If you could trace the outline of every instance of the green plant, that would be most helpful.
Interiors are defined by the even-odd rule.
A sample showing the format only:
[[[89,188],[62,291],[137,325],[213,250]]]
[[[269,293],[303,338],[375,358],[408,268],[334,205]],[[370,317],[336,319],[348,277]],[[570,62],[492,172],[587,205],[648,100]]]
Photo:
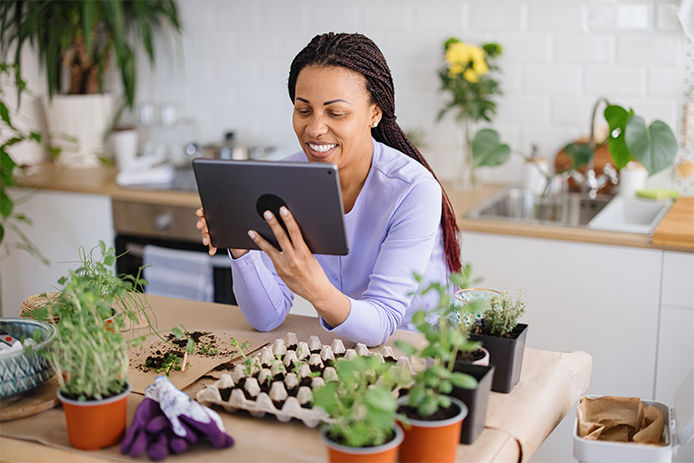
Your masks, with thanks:
[[[598,143],[600,145],[607,143],[610,154],[617,169],[621,169],[630,161],[637,160],[644,166],[651,176],[673,164],[678,148],[677,140],[672,130],[665,122],[656,119],[648,126],[642,117],[636,114],[632,108],[628,110],[621,106],[610,103],[603,99],[597,101],[593,113],[593,120],[599,103],[604,101],[608,104],[603,113],[605,119],[609,126],[609,133],[607,139]],[[588,164],[595,157],[595,141],[586,143],[582,142],[571,143],[565,146],[564,151],[573,159],[573,168],[579,168]]]
[[[487,128],[478,131],[470,143],[471,154],[474,167],[493,167],[502,165],[509,159],[511,152],[510,145],[500,142],[500,136],[496,130]]]
[[[19,95],[26,90],[26,83],[21,77],[17,66],[0,63],[0,77],[3,81],[0,87],[0,131],[2,135],[0,143],[0,246],[4,247],[8,244],[4,241],[6,229],[12,230],[20,240],[8,247],[22,249],[41,260],[45,264],[49,264],[48,260],[25,234],[19,224],[31,225],[31,220],[23,214],[18,214],[14,212],[15,203],[8,193],[8,188],[16,184],[13,177],[16,167],[21,169],[9,154],[9,149],[24,142],[41,143],[41,134],[33,131],[24,131],[13,124],[6,98],[6,86],[4,80],[14,77]]]
[[[352,447],[380,446],[392,437],[396,417],[397,403],[391,392],[396,387],[409,382],[409,373],[403,369],[390,363],[381,363],[377,358],[358,356],[350,360],[338,359],[335,364],[338,380],[329,382],[314,391],[314,406],[323,408],[334,421],[327,425],[327,435],[333,442]]]
[[[455,302],[451,296],[451,286],[467,288],[470,271],[469,265],[464,273],[452,273],[449,277],[450,285],[436,282],[430,283],[420,294],[425,294],[431,291],[437,291],[439,298],[437,307],[429,311],[420,310],[413,314],[412,321],[418,331],[425,336],[427,343],[423,348],[417,348],[406,342],[398,340],[394,344],[406,354],[429,360],[429,365],[414,376],[414,383],[408,394],[408,405],[416,410],[419,416],[424,417],[430,416],[442,408],[450,408],[451,402],[448,396],[454,386],[471,390],[477,386],[477,382],[472,376],[454,371],[455,361],[460,351],[472,351],[478,348],[480,344],[468,340],[465,325],[451,320],[461,320],[461,314],[479,312],[487,302],[483,300],[476,300],[462,305]],[[432,325],[429,320],[432,314],[438,317],[438,323]],[[415,274],[415,279],[421,284],[421,276]]]
[[[234,348],[236,348],[239,353],[242,357],[244,361],[245,368],[244,370],[247,376],[251,376],[253,371],[256,369],[260,370],[261,366],[257,357],[250,357],[245,354],[244,350],[248,348],[248,344],[245,340],[243,343],[239,343],[237,339],[232,339],[231,343]],[[232,354],[232,358],[234,357]]]
[[[26,42],[37,49],[39,58],[45,67],[49,96],[62,91],[62,70],[66,68],[70,75],[69,94],[91,94],[103,91],[103,76],[114,54],[119,71],[127,105],[131,108],[134,104],[136,75],[136,61],[135,50],[142,45],[152,65],[155,59],[153,37],[156,31],[166,24],[172,26],[175,31],[180,32],[181,24],[175,0],[124,0],[120,1],[102,0],[4,0],[0,5],[0,38],[2,55],[6,57],[10,50],[14,50],[14,62],[18,70],[21,63],[21,52]]]
[[[497,336],[508,336],[513,330],[517,326],[519,318],[524,314],[527,304],[525,300],[520,296],[514,301],[508,293],[505,292],[498,296],[495,296],[489,299],[489,304],[482,313],[476,329],[482,333]]]

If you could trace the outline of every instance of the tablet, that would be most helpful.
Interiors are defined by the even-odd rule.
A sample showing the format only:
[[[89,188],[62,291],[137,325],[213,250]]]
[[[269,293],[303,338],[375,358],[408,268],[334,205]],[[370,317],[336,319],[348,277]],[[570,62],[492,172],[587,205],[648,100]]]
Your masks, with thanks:
[[[195,177],[209,232],[212,246],[219,248],[259,249],[247,234],[248,230],[253,229],[279,249],[278,244],[271,229],[262,216],[265,210],[270,210],[285,228],[278,210],[283,204],[290,210],[301,229],[304,239],[313,254],[346,255],[349,250],[345,231],[343,205],[337,167],[331,164],[298,162],[244,161],[197,158],[192,161]]]

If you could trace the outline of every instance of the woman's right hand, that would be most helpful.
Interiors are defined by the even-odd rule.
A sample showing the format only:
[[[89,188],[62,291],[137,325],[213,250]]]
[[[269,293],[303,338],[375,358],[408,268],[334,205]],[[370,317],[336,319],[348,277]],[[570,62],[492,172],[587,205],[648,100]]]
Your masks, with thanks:
[[[199,219],[196,224],[196,228],[201,231],[202,244],[208,246],[209,248],[208,252],[210,256],[216,255],[217,248],[211,245],[211,243],[208,229],[204,215],[204,212],[202,208],[198,208],[195,212],[196,215]],[[232,256],[236,259],[246,254],[249,251],[246,249],[230,249]]]

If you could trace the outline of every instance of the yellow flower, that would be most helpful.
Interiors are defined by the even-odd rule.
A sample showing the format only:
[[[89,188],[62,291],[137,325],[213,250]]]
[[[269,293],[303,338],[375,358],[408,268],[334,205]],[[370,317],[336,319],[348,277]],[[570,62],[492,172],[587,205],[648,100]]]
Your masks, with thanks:
[[[473,67],[474,71],[478,74],[484,74],[488,72],[488,67],[485,59],[485,55],[484,50],[480,47],[471,47],[472,49],[471,53],[472,57]]]
[[[452,64],[449,69],[449,70],[448,74],[450,78],[453,78],[462,74],[464,70],[464,66],[461,64]]]
[[[466,44],[461,42],[457,42],[450,45],[445,53],[445,60],[451,65],[457,64],[464,65],[468,63],[472,59],[471,48],[473,48]]]
[[[463,77],[470,82],[474,83],[478,82],[478,74],[472,69],[468,69],[463,73]]]

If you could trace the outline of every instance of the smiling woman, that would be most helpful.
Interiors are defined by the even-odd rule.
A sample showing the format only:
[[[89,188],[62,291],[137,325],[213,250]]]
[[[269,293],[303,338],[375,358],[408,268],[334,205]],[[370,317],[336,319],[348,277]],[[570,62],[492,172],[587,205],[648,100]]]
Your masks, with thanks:
[[[302,150],[289,157],[288,161],[332,163],[338,167],[350,253],[346,256],[312,255],[291,213],[285,206],[279,210],[287,231],[268,210],[264,215],[281,247],[281,252],[251,229],[249,235],[262,251],[231,249],[234,290],[239,306],[250,324],[260,331],[272,330],[283,322],[292,305],[294,294],[311,302],[321,318],[322,327],[333,334],[369,345],[380,345],[398,328],[411,329],[411,313],[437,305],[431,294],[413,296],[419,286],[412,273],[422,274],[421,285],[447,280],[447,271],[460,271],[460,253],[454,214],[448,198],[421,154],[406,137],[395,120],[393,81],[384,57],[373,41],[360,34],[328,34],[317,35],[295,58],[291,65],[288,83],[289,95],[294,105],[293,126]],[[210,244],[203,211],[197,210],[204,245]],[[210,246],[211,255],[217,251]]]

